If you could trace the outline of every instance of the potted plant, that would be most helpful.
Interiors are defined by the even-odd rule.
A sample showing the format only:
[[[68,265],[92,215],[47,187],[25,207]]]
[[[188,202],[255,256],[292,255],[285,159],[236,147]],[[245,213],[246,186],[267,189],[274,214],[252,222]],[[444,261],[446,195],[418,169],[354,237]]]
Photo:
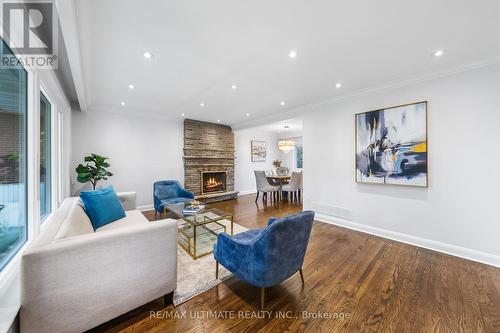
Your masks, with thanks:
[[[98,183],[101,180],[106,180],[113,174],[106,169],[110,167],[110,164],[105,161],[109,158],[92,153],[91,155],[84,157],[85,165],[79,164],[76,169],[78,182],[83,183],[91,182],[94,191]]]

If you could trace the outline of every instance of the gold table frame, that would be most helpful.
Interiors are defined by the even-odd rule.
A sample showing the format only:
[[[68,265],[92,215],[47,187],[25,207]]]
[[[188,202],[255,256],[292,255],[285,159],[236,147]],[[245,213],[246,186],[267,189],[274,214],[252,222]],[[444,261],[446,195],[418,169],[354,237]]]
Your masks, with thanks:
[[[183,220],[189,227],[193,228],[193,235],[191,236],[186,233],[182,228],[178,228],[178,233],[181,233],[187,240],[187,247],[182,244],[178,238],[177,242],[194,260],[212,253],[214,251],[212,250],[199,255],[197,253],[197,228],[203,227],[209,232],[215,235],[218,234],[205,226],[208,224],[215,223],[224,229],[226,233],[226,226],[220,223],[221,220],[228,220],[231,222],[230,226],[231,236],[233,236],[234,230],[234,220],[232,214],[217,208],[209,208],[192,215],[183,215],[181,210],[169,209],[169,206],[165,206],[164,213],[171,212],[179,219]],[[217,216],[212,219],[204,215],[208,213],[211,213]],[[196,219],[202,215],[203,215],[203,220],[199,221]],[[193,245],[191,248],[191,237],[193,240]],[[192,221],[193,217],[195,221]]]

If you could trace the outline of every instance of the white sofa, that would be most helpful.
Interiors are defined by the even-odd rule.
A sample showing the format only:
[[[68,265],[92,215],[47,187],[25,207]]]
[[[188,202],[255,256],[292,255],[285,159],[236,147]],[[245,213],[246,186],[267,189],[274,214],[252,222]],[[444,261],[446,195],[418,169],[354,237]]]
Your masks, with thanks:
[[[21,272],[22,302],[20,318],[21,332],[53,333],[62,332],[80,332],[90,329],[162,296],[171,297],[176,287],[177,275],[177,247],[176,242],[177,222],[171,219],[149,222],[136,207],[134,192],[117,193],[126,211],[126,217],[98,229],[94,231],[78,197],[66,199],[58,210],[44,223],[41,234],[29,247],[23,255]]]

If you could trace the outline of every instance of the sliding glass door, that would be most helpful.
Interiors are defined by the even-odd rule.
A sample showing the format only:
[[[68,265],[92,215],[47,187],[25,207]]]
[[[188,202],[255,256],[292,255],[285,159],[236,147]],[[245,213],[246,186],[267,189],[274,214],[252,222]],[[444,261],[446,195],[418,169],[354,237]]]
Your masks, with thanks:
[[[0,270],[6,265],[27,240],[27,115],[27,73],[20,65],[19,68],[0,68]],[[11,51],[2,40],[1,53],[12,55]]]
[[[40,220],[42,223],[51,212],[52,202],[51,198],[52,194],[51,152],[51,110],[52,108],[50,103],[42,92],[40,97],[40,179],[39,189],[40,193]]]

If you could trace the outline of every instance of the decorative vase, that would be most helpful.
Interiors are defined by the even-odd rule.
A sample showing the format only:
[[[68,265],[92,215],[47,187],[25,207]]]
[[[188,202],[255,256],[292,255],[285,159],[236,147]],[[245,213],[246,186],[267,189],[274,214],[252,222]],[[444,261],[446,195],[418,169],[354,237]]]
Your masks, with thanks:
[[[289,169],[287,167],[283,167],[281,166],[277,168],[276,169],[276,174],[279,176],[285,176],[289,174]]]

